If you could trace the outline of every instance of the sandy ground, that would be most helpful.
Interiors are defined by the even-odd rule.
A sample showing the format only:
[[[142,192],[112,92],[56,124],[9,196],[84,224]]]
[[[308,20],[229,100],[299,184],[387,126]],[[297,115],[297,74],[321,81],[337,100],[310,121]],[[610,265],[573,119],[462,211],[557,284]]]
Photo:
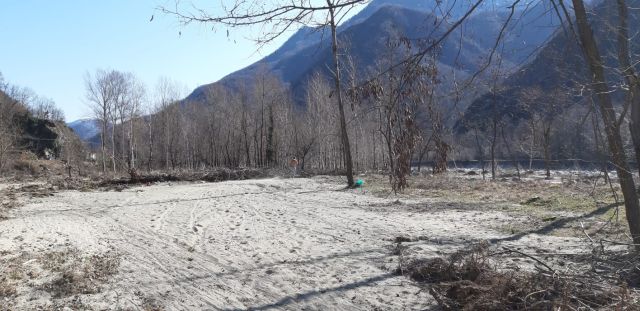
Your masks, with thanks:
[[[435,256],[448,253],[471,242],[486,239],[507,239],[503,243],[565,250],[572,245],[579,247],[581,241],[577,239],[533,235],[521,236],[514,240],[492,228],[511,219],[505,212],[498,210],[474,210],[435,204],[428,198],[416,200],[374,197],[359,190],[339,191],[341,185],[334,179],[319,177],[311,179],[271,179],[216,183],[180,183],[131,188],[121,192],[60,192],[50,197],[28,199],[24,206],[11,210],[8,219],[0,222],[0,254],[5,259],[20,253],[40,254],[74,248],[81,254],[116,254],[120,259],[117,273],[110,277],[98,293],[57,298],[33,285],[39,281],[24,281],[13,298],[5,298],[4,305],[10,309],[31,309],[61,305],[55,301],[73,302],[91,309],[151,309],[153,305],[169,310],[424,310],[434,307],[433,297],[406,278],[394,274],[399,258],[393,251],[395,237],[404,236],[420,239],[411,247],[426,256]]]

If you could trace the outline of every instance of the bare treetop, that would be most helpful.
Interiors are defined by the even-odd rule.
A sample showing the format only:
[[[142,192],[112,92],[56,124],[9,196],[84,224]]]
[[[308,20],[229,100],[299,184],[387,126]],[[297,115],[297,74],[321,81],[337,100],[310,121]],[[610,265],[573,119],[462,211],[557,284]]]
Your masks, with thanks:
[[[269,43],[289,30],[295,30],[295,26],[300,25],[322,26],[329,24],[331,10],[337,21],[341,21],[356,6],[368,3],[371,0],[275,0],[270,2],[255,0],[228,0],[222,2],[222,13],[217,15],[200,8],[192,6],[186,7],[178,0],[173,8],[158,7],[163,13],[176,16],[184,25],[194,22],[220,25],[228,27],[253,26],[258,25],[262,26],[262,34],[255,39],[258,43],[263,44]]]

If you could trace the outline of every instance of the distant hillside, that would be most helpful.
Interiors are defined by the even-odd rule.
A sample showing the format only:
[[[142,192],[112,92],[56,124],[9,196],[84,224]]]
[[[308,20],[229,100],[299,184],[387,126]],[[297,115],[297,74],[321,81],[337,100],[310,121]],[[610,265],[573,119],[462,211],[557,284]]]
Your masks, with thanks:
[[[434,9],[436,1],[412,0],[378,0],[373,2],[350,20],[343,24],[339,30],[339,39],[346,48],[362,73],[370,69],[386,50],[386,43],[389,37],[404,37],[414,39],[438,38],[451,25],[438,23],[443,14],[455,17],[467,11],[469,3],[465,1],[443,1],[442,9]],[[262,66],[272,71],[291,87],[299,102],[307,81],[311,74],[318,72],[329,74],[327,69],[331,63],[331,57],[328,40],[321,41],[322,32],[308,28],[302,28],[279,49],[259,62],[229,75],[215,83],[199,87],[187,97],[188,101],[206,101],[205,93],[214,89],[213,84],[219,84],[234,90],[251,85],[251,79]],[[465,25],[450,35],[441,48],[441,68],[448,68],[449,74],[463,77],[475,71],[484,61],[494,44],[503,23],[507,19],[508,9],[498,1],[490,7],[484,7],[471,17]],[[501,50],[505,68],[512,69],[522,64],[549,38],[556,28],[558,21],[548,7],[540,4],[517,12],[514,16],[504,46]]]
[[[80,139],[84,141],[88,141],[100,133],[100,125],[99,121],[93,118],[84,118],[66,124],[78,135]]]
[[[488,120],[493,113],[492,107],[495,102],[498,108],[497,113],[507,117],[513,122],[529,117],[529,113],[519,104],[526,101],[522,91],[535,88],[546,94],[556,90],[572,94],[571,99],[576,102],[589,95],[588,88],[590,81],[587,65],[575,38],[568,32],[559,29],[547,45],[540,52],[535,59],[505,80],[504,84],[501,90],[495,94],[486,94],[475,100],[469,107],[457,125],[458,131],[463,132],[467,130],[469,125],[478,124]],[[616,38],[613,34],[613,25],[617,25],[618,19],[615,1],[604,1],[592,10],[599,12],[590,16],[594,33],[607,68],[608,81],[612,86],[620,84],[617,68]],[[629,24],[631,29],[638,29],[640,25],[640,13],[636,10],[629,10]],[[630,46],[633,55],[640,55],[640,42],[631,39]],[[630,0],[626,3],[631,7],[639,7],[640,0]],[[541,102],[537,107],[541,112],[544,106]],[[621,98],[621,94],[615,92],[614,98]],[[636,70],[640,70],[640,65],[636,64]]]

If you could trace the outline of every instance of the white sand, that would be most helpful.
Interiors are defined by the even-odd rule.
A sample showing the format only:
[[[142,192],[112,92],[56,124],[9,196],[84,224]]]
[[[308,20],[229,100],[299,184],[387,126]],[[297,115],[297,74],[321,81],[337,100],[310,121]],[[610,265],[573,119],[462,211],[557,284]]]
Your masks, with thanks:
[[[434,302],[426,290],[422,290],[405,277],[392,275],[398,260],[392,253],[393,239],[398,236],[423,237],[440,242],[421,241],[413,244],[425,254],[434,256],[463,245],[465,241],[505,236],[490,229],[492,223],[508,221],[508,216],[498,211],[465,211],[432,206],[427,198],[422,202],[395,202],[396,198],[382,199],[363,194],[359,190],[337,191],[341,185],[322,178],[309,179],[272,179],[235,182],[161,185],[134,188],[121,192],[60,192],[51,197],[30,199],[27,205],[13,210],[8,220],[0,222],[0,251],[10,254],[22,252],[43,252],[72,247],[87,255],[115,251],[122,259],[118,274],[114,275],[100,294],[80,295],[82,303],[96,309],[138,309],[146,296],[169,310],[242,310],[246,309],[317,310],[419,310],[433,306]],[[35,289],[30,292],[22,290],[14,301],[7,301],[18,309],[28,309],[52,304],[53,298]]]

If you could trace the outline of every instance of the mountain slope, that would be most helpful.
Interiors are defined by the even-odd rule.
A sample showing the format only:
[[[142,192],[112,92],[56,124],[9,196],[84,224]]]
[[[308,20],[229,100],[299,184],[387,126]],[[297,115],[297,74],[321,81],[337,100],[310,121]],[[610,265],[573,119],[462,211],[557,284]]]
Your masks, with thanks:
[[[436,1],[412,0],[376,0],[357,15],[342,25],[339,30],[339,39],[361,71],[366,72],[386,50],[386,43],[389,37],[404,37],[414,39],[436,39],[450,27],[449,23],[440,23],[442,15],[454,16],[468,10],[468,1],[444,1],[440,9],[434,9]],[[302,94],[307,79],[313,72],[322,72],[329,75],[327,68],[332,63],[328,40],[319,40],[322,32],[304,27],[275,52],[259,62],[229,75],[215,83],[237,91],[241,88],[251,84],[251,77],[264,68],[273,72],[292,87],[294,94]],[[503,22],[507,19],[508,9],[492,10],[483,8],[469,18],[466,24],[455,32],[443,43],[440,53],[442,66],[460,71],[456,76],[463,76],[474,71],[482,64],[494,45]],[[512,69],[526,60],[553,32],[558,23],[547,7],[538,4],[530,9],[516,11],[502,51],[505,68]],[[212,84],[199,87],[186,99],[190,101],[206,101],[206,92],[212,90]]]
[[[497,113],[509,117],[513,123],[524,118],[528,118],[530,112],[524,110],[524,106],[519,104],[528,101],[522,90],[536,89],[545,94],[550,94],[556,91],[570,94],[571,102],[577,102],[585,98],[588,94],[590,79],[587,65],[575,38],[570,32],[559,29],[547,45],[540,52],[534,60],[506,79],[502,90],[494,94],[486,94],[475,100],[469,107],[458,123],[457,127],[462,133],[472,125],[481,123],[487,120],[493,112],[493,104],[496,103],[498,107]],[[598,13],[589,15],[595,37],[604,60],[608,81],[614,92],[614,98],[619,100],[622,95],[618,87],[622,82],[618,70],[616,39],[614,33],[618,20],[616,3],[612,1],[604,1],[591,10]],[[631,29],[640,29],[640,13],[636,10],[630,10],[629,23]],[[636,40],[630,40],[630,47],[633,55],[640,55],[640,43]],[[630,0],[627,4],[632,7],[640,5],[640,0]],[[543,113],[543,103],[533,108]],[[640,69],[636,62],[636,71]]]
[[[91,118],[84,118],[66,124],[79,136],[82,141],[87,141],[99,134],[100,128],[99,121],[95,119]]]

